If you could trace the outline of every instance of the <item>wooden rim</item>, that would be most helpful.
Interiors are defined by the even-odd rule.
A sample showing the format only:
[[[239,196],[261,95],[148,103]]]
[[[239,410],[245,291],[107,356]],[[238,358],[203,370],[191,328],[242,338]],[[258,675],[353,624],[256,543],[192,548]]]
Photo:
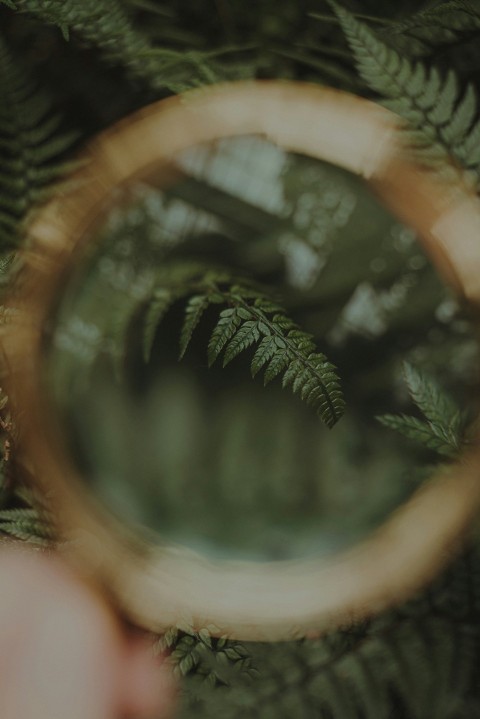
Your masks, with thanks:
[[[113,189],[149,172],[154,166],[192,145],[234,135],[261,134],[283,148],[328,161],[364,177],[399,216],[416,230],[442,277],[472,304],[480,304],[480,203],[464,186],[437,182],[406,160],[400,151],[395,116],[370,102],[339,91],[308,85],[269,81],[232,84],[199,91],[153,104],[98,136],[83,153],[87,161],[66,192],[38,212],[30,225],[22,279],[20,313],[4,343],[12,370],[9,390],[23,419],[23,451],[35,463],[39,481],[55,495],[57,513],[72,556],[102,583],[133,622],[157,631],[173,625],[195,628],[207,627],[214,633],[245,639],[278,640],[313,634],[366,615],[404,599],[434,575],[445,562],[480,505],[480,452],[475,449],[427,483],[375,533],[357,546],[330,559],[275,563],[213,562],[179,549],[150,546],[126,533],[89,497],[54,428],[45,424],[48,402],[41,385],[42,331],[74,248],[89,242],[91,229],[107,206]]]

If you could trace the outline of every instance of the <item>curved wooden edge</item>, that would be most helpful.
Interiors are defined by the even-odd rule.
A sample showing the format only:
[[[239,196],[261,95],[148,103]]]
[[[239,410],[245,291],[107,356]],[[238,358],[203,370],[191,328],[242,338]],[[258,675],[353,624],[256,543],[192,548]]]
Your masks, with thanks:
[[[90,232],[118,186],[150,172],[154,165],[197,143],[243,134],[261,134],[284,148],[330,161],[366,178],[392,208],[418,231],[429,253],[446,280],[473,302],[479,301],[480,247],[473,242],[480,219],[479,203],[463,186],[439,184],[404,159],[400,152],[394,116],[370,102],[334,90],[280,82],[249,82],[203,90],[154,104],[99,136],[86,150],[87,165],[75,175],[72,189],[40,211],[31,223],[24,278],[22,315],[5,340],[13,370],[10,390],[25,417],[24,448],[38,463],[39,480],[56,495],[58,512],[72,555],[111,590],[125,612],[141,625],[157,630],[173,624],[213,628],[217,633],[245,639],[285,639],[318,632],[385,607],[408,596],[432,576],[446,560],[452,547],[480,505],[480,457],[477,451],[452,466],[446,475],[432,480],[367,541],[329,561],[264,564],[214,563],[171,548],[160,550],[128,535],[93,502],[60,442],[54,423],[46,427],[45,418],[51,410],[41,384],[42,330],[64,273],[70,268],[72,251],[88,242]],[[458,240],[460,220],[463,240]]]
[[[212,632],[245,640],[277,641],[317,635],[336,626],[346,625],[390,607],[412,595],[437,573],[459,547],[466,527],[478,511],[480,504],[478,470],[480,457],[478,450],[467,459],[450,467],[444,474],[433,477],[408,504],[399,509],[386,524],[361,544],[328,560],[258,564],[227,564],[216,563],[178,551],[163,553],[155,549],[138,567],[123,574],[114,569],[111,576],[118,593],[138,624],[160,631],[173,625],[196,630],[209,625]]]

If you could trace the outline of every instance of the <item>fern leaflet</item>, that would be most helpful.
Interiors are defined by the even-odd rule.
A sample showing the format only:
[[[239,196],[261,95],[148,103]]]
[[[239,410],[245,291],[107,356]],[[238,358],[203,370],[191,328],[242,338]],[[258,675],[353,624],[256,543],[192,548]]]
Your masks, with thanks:
[[[444,456],[451,457],[455,455],[457,451],[457,447],[452,445],[436,433],[430,424],[423,421],[413,416],[403,414],[397,415],[387,414],[377,418],[383,425],[402,434],[407,438],[413,440],[427,448],[435,451]]]
[[[188,302],[185,313],[185,319],[182,327],[180,339],[180,350],[179,359],[184,358],[183,357],[192,337],[194,331],[200,321],[202,316],[209,305],[209,298],[204,295],[194,295]]]

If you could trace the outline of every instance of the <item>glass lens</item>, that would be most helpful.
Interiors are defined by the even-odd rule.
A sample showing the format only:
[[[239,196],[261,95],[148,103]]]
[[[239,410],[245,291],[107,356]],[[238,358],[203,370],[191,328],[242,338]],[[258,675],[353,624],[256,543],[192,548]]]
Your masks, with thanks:
[[[476,357],[471,327],[436,276],[412,233],[384,210],[361,180],[328,164],[284,151],[261,137],[244,136],[192,148],[116,194],[107,217],[97,228],[95,240],[77,251],[72,268],[62,287],[51,322],[45,357],[45,383],[70,453],[86,484],[108,510],[154,542],[178,542],[210,556],[265,560],[289,559],[333,552],[354,542],[378,525],[428,476],[428,467],[448,457],[448,440],[440,455],[432,439],[428,447],[379,421],[378,416],[406,414],[427,426],[429,421],[411,399],[412,382],[434,380],[457,398],[466,396],[475,375]],[[346,403],[345,415],[335,423],[327,403],[340,404],[319,355],[335,365]],[[452,429],[451,455],[457,440]]]

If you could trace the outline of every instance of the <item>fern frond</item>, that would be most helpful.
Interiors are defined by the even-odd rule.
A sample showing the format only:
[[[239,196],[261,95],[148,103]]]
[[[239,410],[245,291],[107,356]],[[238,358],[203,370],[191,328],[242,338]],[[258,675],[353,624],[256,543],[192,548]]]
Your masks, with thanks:
[[[300,394],[302,400],[312,407],[329,427],[333,426],[344,412],[344,402],[335,368],[327,360],[325,355],[316,352],[313,336],[303,331],[283,313],[277,312],[280,308],[269,300],[248,288],[244,291],[239,285],[220,292],[230,307],[221,311],[219,320],[213,331],[208,348],[209,365],[213,364],[223,352],[223,367],[252,345],[259,343],[252,361],[251,370],[253,377],[263,368],[265,385],[283,372],[283,387],[291,386],[294,393]]]
[[[48,186],[58,180],[69,168],[69,164],[57,160],[73,143],[77,136],[72,133],[63,133],[58,130],[60,118],[52,113],[51,103],[47,95],[37,87],[18,61],[11,54],[0,36],[0,92],[2,99],[0,110],[0,247],[9,248],[16,245],[21,221],[29,209],[50,194]]]
[[[449,438],[453,445],[457,445],[458,437],[462,423],[462,416],[452,398],[443,390],[435,379],[424,372],[420,372],[408,363],[404,363],[404,375],[412,399],[439,434]]]
[[[433,7],[419,11],[401,22],[390,25],[385,32],[385,37],[388,31],[388,39],[399,51],[411,56],[424,56],[429,54],[435,49],[442,48],[457,42],[468,40],[471,36],[480,32],[480,8],[475,8],[473,3],[463,0],[447,0]]]
[[[177,50],[155,47],[147,36],[135,27],[123,4],[117,0],[28,0],[16,0],[11,6],[18,11],[31,13],[44,22],[58,25],[66,40],[76,35],[82,42],[99,50],[105,61],[112,65],[124,67],[129,75],[136,80],[141,80],[155,91],[166,88],[174,92],[180,92],[195,87],[223,80],[252,77],[252,64],[244,61],[228,67],[212,58],[212,52]],[[236,52],[236,48],[225,47],[215,51],[215,55],[231,52]]]
[[[179,284],[168,285],[168,271],[164,278],[165,284],[159,284],[147,310],[144,326],[144,356],[148,360],[156,329],[164,314],[174,301],[189,295],[180,337],[180,359],[184,356],[194,333],[208,307],[215,305],[223,305],[208,343],[207,356],[209,366],[213,365],[223,353],[224,367],[244,351],[258,343],[251,364],[251,371],[253,378],[263,369],[265,385],[284,372],[283,387],[292,386],[293,393],[299,393],[303,401],[310,405],[330,428],[343,414],[345,405],[335,369],[322,353],[317,353],[313,336],[302,331],[284,312],[281,307],[255,286],[247,284],[228,284],[232,279],[225,270],[203,269],[203,277],[199,266],[193,266],[190,273],[186,273]]]
[[[478,177],[480,170],[480,147],[476,143],[480,132],[479,123],[474,121],[477,113],[477,98],[473,87],[467,87],[463,93],[459,90],[457,78],[451,69],[444,78],[437,68],[428,69],[419,62],[412,62],[382,40],[366,24],[359,21],[350,13],[332,1],[328,0],[338,17],[354,55],[359,73],[370,88],[385,98],[385,105],[405,119],[410,126],[408,138],[423,160],[434,167],[452,157],[463,169],[474,171]]]
[[[15,0],[15,7],[18,11],[31,13],[44,22],[55,24],[60,28],[66,39],[75,34],[89,45],[98,47],[107,62],[124,66],[136,77],[151,77],[153,72],[152,64],[145,58],[150,48],[147,40],[135,30],[121,3],[116,0],[85,0],[81,2],[74,0]]]
[[[424,414],[426,421],[405,414],[393,415],[387,414],[377,418],[383,425],[399,432],[408,438],[447,457],[454,457],[459,451],[462,440],[462,432],[465,421],[465,415],[459,411],[454,402],[438,384],[435,379],[424,372],[420,372],[408,363],[404,363],[404,374],[411,398],[420,411]]]

